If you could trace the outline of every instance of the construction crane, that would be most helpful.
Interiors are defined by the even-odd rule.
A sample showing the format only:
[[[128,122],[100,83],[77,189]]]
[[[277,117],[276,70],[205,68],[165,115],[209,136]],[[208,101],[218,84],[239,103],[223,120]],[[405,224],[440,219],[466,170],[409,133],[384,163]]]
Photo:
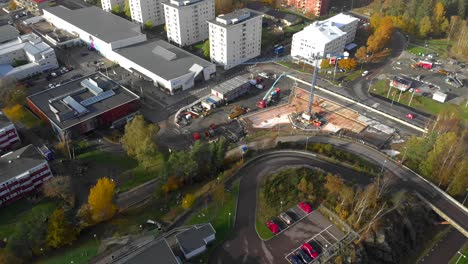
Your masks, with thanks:
[[[281,92],[281,90],[280,89],[276,87],[276,85],[281,78],[286,75],[286,73],[282,73],[275,81],[262,99],[257,103],[257,107],[260,108],[265,108],[272,102],[270,101],[274,101],[278,99]]]

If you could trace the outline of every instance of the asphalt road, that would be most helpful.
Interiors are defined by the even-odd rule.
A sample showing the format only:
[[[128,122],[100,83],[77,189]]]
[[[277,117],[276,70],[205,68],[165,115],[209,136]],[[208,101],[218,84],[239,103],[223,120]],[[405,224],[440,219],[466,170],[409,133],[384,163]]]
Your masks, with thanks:
[[[449,263],[450,260],[457,252],[468,240],[465,236],[455,229],[451,227],[451,230],[437,243],[434,246],[431,250],[418,264],[432,264]],[[445,254],[441,254],[442,251]]]
[[[349,179],[354,178],[359,183],[369,183],[369,178],[348,168],[339,166],[314,158],[309,155],[299,154],[289,154],[275,153],[261,158],[241,169],[238,173],[243,176],[240,185],[240,189],[236,219],[236,228],[232,239],[228,240],[213,253],[210,263],[236,264],[245,263],[287,263],[284,257],[296,246],[284,242],[281,234],[266,242],[261,240],[258,236],[255,230],[255,218],[257,189],[260,179],[269,172],[279,169],[284,166],[303,165],[308,165],[318,167],[332,173],[338,173]]]
[[[227,241],[213,253],[210,263],[283,263],[282,247],[273,247],[274,242],[282,244],[279,236],[265,243],[259,239],[255,230],[255,218],[257,186],[260,177],[267,172],[286,165],[308,164],[314,166],[320,165],[324,169],[332,172],[340,167],[318,161],[311,156],[306,154],[283,152],[274,152],[250,163],[239,171],[243,177],[241,182],[236,219],[236,229],[233,238]],[[454,221],[468,231],[468,214],[457,206],[414,173],[404,168],[390,160],[384,155],[378,151],[365,146],[342,139],[322,136],[309,137],[309,142],[329,143],[337,147],[363,156],[381,165],[385,169],[391,172],[398,178],[396,184],[409,191],[417,192],[447,215]],[[282,142],[306,140],[303,136],[293,136],[277,138]],[[346,171],[340,168],[337,172],[348,177],[357,177],[353,171]],[[443,254],[449,258],[448,254]]]

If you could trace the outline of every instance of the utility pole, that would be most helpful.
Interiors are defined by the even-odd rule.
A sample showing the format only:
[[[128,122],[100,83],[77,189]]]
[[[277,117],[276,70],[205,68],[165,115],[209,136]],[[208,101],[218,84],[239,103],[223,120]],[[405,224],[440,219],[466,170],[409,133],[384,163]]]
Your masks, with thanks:
[[[316,83],[317,79],[318,71],[318,64],[319,58],[318,56],[314,56],[315,62],[314,70],[312,80],[310,92],[310,96],[309,101],[307,113],[308,115],[312,115],[312,108],[314,97]]]

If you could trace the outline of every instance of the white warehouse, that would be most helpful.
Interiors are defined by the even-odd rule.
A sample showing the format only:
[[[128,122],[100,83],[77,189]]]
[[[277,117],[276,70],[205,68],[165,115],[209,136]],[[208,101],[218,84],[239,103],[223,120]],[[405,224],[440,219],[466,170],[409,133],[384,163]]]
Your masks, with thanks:
[[[309,62],[313,62],[312,55],[317,55],[338,54],[343,53],[346,45],[354,40],[358,24],[359,19],[342,13],[323,21],[317,21],[306,27],[301,31],[294,34],[292,39],[291,52],[292,57],[300,60],[304,60]]]
[[[180,90],[185,90],[193,87],[196,80],[208,80],[216,73],[215,65],[162,40],[155,40],[147,41],[146,35],[141,33],[139,25],[95,7],[91,7],[74,10],[69,10],[62,6],[57,6],[44,10],[43,16],[56,27],[78,34],[81,40],[98,51],[106,58],[117,63],[122,67],[135,74],[146,79],[152,80],[155,85],[173,94]]]
[[[262,15],[249,9],[239,9],[227,14],[218,16],[216,19],[208,21],[210,36],[210,57],[212,62],[223,65],[225,69],[229,69],[239,64],[261,55],[262,24]]]
[[[208,25],[206,21],[215,18],[215,9],[214,0],[171,0],[167,3],[163,3],[167,33],[167,39],[171,42],[177,43],[181,47],[194,44],[202,41],[208,39],[209,36],[208,31]]]
[[[12,76],[18,80],[24,79],[43,72],[59,67],[55,52],[50,46],[43,42],[41,38],[35,34],[28,34],[19,36],[15,39],[0,45],[0,79],[7,76]]]

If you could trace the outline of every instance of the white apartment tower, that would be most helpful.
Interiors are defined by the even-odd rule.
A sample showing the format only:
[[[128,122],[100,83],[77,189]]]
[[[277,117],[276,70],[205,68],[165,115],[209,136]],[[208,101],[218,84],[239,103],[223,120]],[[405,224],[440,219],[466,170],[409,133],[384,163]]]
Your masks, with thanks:
[[[120,6],[121,10],[123,10],[125,4],[125,0],[101,0],[101,6],[103,10],[107,12],[111,12],[113,6],[118,5]]]
[[[176,43],[180,46],[186,46],[200,42],[208,38],[208,25],[206,21],[215,18],[215,11],[214,0],[170,0],[167,4],[163,2],[168,41]]]
[[[168,2],[168,0],[130,0],[130,7],[132,20],[141,24],[145,23],[150,20],[153,26],[164,24],[165,20],[164,19],[164,12],[162,3]]]
[[[343,14],[339,14],[324,21],[317,21],[306,27],[301,31],[294,34],[292,39],[291,52],[291,56],[294,58],[307,61],[311,63],[314,62],[311,55],[334,55],[343,53],[345,46],[354,40],[359,21],[357,18]]]
[[[262,15],[249,9],[239,9],[227,14],[219,16],[215,19],[208,21],[210,36],[210,57],[212,62],[223,65],[225,69],[229,69],[237,65],[260,55],[261,51],[262,25]]]

